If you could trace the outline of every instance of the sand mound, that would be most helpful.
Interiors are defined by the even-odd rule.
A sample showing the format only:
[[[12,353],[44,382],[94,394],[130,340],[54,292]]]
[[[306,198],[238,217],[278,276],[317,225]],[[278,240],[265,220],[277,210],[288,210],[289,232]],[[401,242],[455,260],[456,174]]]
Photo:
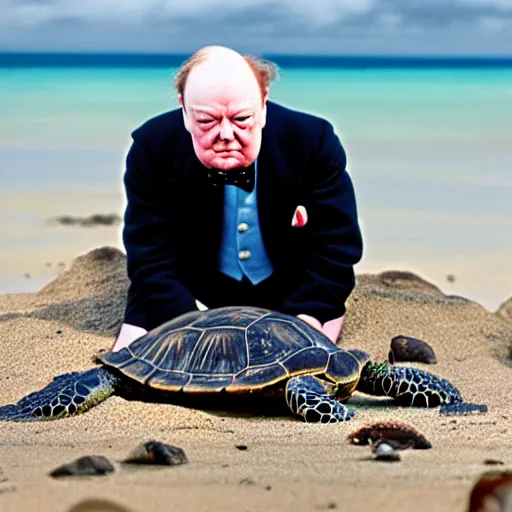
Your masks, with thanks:
[[[509,320],[512,320],[512,297],[508,299],[500,305],[496,312],[497,315]]]
[[[38,293],[38,297],[48,297],[55,301],[65,300],[78,296],[95,296],[105,294],[109,289],[124,290],[127,284],[125,271],[126,259],[125,255],[116,248],[106,246],[95,249],[77,258],[72,262],[71,267],[50,283],[41,289]]]
[[[439,288],[411,272],[393,270],[373,275],[358,275],[356,287],[348,302],[348,312],[342,339],[343,345],[357,346],[370,350],[375,356],[386,357],[391,339],[398,334],[416,337],[427,341],[442,358],[452,360],[473,357],[486,353],[502,359],[508,359],[512,340],[512,333],[507,317],[510,300],[500,308],[500,314],[491,313],[479,304],[461,297],[445,295]],[[30,307],[25,311],[14,313],[14,308],[4,314],[0,319],[11,320],[19,316],[53,321],[79,331],[115,336],[122,322],[128,285],[125,255],[117,249],[109,247],[101,247],[76,258],[68,270],[31,297]]]
[[[392,270],[372,275],[370,274],[363,274],[358,276],[358,282],[397,289],[406,290],[411,290],[442,294],[440,289],[414,273],[407,271],[395,270]]]
[[[393,299],[406,302],[414,302],[424,304],[436,304],[449,306],[463,304],[472,304],[483,309],[484,307],[466,298],[454,295],[446,295],[436,286],[417,275],[411,272],[405,271],[391,270],[376,274],[361,274],[357,276],[357,284],[356,289],[364,289],[371,292],[374,296]]]
[[[512,344],[512,333],[509,323],[485,309],[482,305],[462,297],[443,294],[438,288],[412,273],[391,271],[375,275],[361,275],[357,277],[357,285],[348,302],[348,310],[342,338],[343,345],[364,347],[372,352],[375,356],[386,357],[390,342],[393,337],[400,334],[416,337],[428,342],[434,349],[441,359],[461,361],[486,354],[503,360],[508,359],[509,349]]]
[[[71,327],[76,330],[94,332],[106,335],[116,335],[122,322],[128,285],[128,280],[126,274],[126,256],[116,248],[106,247],[101,247],[76,258],[68,269],[32,297],[30,311],[26,312],[23,316],[59,322]]]

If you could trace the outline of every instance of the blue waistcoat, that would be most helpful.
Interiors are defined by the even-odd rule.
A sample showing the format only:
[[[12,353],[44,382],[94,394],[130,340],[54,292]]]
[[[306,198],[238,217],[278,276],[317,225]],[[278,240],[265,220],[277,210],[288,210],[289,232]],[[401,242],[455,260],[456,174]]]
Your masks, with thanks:
[[[234,185],[225,185],[224,202],[224,219],[219,262],[219,271],[241,282],[244,275],[255,285],[272,275],[273,268],[264,248],[258,217],[258,209],[256,197],[257,167],[257,162],[255,168],[255,187],[250,193]]]

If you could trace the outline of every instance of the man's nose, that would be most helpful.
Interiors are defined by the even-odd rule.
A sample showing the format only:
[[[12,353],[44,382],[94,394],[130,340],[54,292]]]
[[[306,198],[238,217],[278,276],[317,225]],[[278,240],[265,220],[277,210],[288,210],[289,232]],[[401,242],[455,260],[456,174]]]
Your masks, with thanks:
[[[233,140],[234,138],[234,133],[233,128],[229,120],[227,119],[223,119],[220,126],[220,132],[219,136],[221,140]]]

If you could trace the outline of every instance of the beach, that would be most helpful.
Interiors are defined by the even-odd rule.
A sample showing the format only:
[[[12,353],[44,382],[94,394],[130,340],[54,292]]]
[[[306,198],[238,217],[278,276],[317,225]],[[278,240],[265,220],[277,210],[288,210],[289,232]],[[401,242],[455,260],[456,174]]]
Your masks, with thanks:
[[[110,500],[129,512],[157,510],[202,511],[266,511],[367,510],[465,512],[474,482],[492,467],[484,461],[498,460],[500,470],[512,469],[512,253],[510,221],[512,214],[511,134],[512,122],[511,69],[283,69],[270,99],[330,119],[347,152],[349,172],[355,185],[365,249],[363,260],[356,266],[357,286],[351,297],[339,346],[367,350],[376,360],[386,360],[392,338],[400,334],[423,339],[433,347],[438,361],[436,365],[411,364],[452,381],[467,401],[488,405],[487,414],[443,417],[437,409],[400,408],[386,400],[355,393],[349,402],[357,417],[340,425],[313,425],[273,411],[212,411],[171,404],[144,403],[114,396],[84,414],[58,421],[30,423],[0,423],[0,511],[70,511],[84,499]],[[121,235],[122,223],[86,227],[58,222],[59,217],[87,218],[97,214],[122,216],[125,204],[122,180],[131,131],[152,116],[178,105],[170,84],[174,68],[47,68],[43,67],[0,69],[0,256],[0,405],[13,403],[63,373],[91,368],[94,354],[111,347],[122,320],[128,283]],[[433,444],[430,450],[404,450],[400,462],[375,462],[369,447],[351,445],[346,437],[361,426],[381,420],[400,420],[416,427]],[[120,462],[136,445],[152,439],[183,448],[189,464],[168,468],[128,468]],[[57,479],[49,477],[51,469],[85,455],[104,455],[114,464],[115,472],[106,476]]]
[[[512,183],[511,164],[512,102],[509,85],[512,79],[511,68],[459,69],[420,68],[383,69],[368,67],[353,69],[313,67],[299,68],[281,67],[279,80],[272,86],[270,100],[326,118],[332,123],[347,153],[347,168],[354,183],[365,247],[362,261],[356,266],[359,273],[373,273],[393,269],[411,270],[440,287],[444,292],[465,295],[494,311],[512,291],[512,252],[509,220],[512,216]],[[149,118],[179,105],[171,80],[177,68],[145,67],[122,68],[66,67],[44,67],[44,63],[34,67],[0,68],[1,117],[0,126],[0,245],[3,264],[0,269],[0,293],[35,291],[55,277],[58,264],[68,265],[76,255],[104,244],[122,248],[119,226],[85,229],[51,222],[58,215],[84,216],[95,214],[122,214],[124,207],[123,175],[125,158],[131,142],[131,132]]]
[[[397,272],[358,276],[358,284],[351,298],[340,347],[366,349],[377,359],[386,359],[391,338],[398,334],[420,337],[434,348],[438,362],[435,366],[412,363],[451,380],[461,391],[466,401],[488,404],[487,414],[443,418],[437,409],[399,408],[382,399],[355,393],[348,404],[358,412],[353,420],[339,425],[309,425],[290,416],[244,412],[195,410],[182,405],[143,403],[114,396],[84,414],[59,421],[30,423],[3,423],[0,430],[1,460],[5,492],[0,493],[1,511],[34,510],[66,511],[85,498],[110,499],[131,511],[168,510],[369,510],[465,511],[474,481],[487,469],[485,459],[499,459],[506,469],[512,467],[511,404],[509,399],[512,377],[509,357],[512,344],[512,319],[509,306],[494,314],[471,300],[443,294],[440,290],[412,274]],[[91,368],[93,354],[110,347],[120,324],[127,285],[123,253],[107,246],[80,256],[52,282],[36,293],[2,295],[0,299],[0,403],[11,403],[48,383],[56,374]],[[350,445],[346,436],[366,423],[393,419],[415,426],[432,444],[431,450],[406,450],[398,463],[376,462],[369,447]],[[134,446],[151,438],[183,448],[190,462],[179,467],[127,469],[119,463]],[[85,455],[103,455],[113,462],[117,471],[107,476],[53,480],[47,474],[55,467]]]

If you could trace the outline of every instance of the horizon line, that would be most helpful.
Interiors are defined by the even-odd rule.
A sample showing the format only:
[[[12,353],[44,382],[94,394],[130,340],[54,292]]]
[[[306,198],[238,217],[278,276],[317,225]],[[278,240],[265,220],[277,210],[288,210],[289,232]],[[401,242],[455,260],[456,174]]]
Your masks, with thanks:
[[[269,58],[273,56],[277,57],[322,58],[375,58],[422,59],[439,59],[444,60],[451,59],[464,60],[468,59],[483,60],[512,60],[512,53],[508,54],[462,54],[455,53],[451,54],[423,53],[414,54],[402,53],[391,53],[387,54],[371,53],[309,53],[287,52],[241,52],[242,55],[251,54]],[[12,50],[0,48],[0,55],[86,55],[109,56],[144,56],[179,57],[192,55],[194,52],[138,51],[84,50],[73,50],[69,51],[55,50]]]
[[[502,68],[507,69],[512,68],[512,56],[482,55],[406,55],[402,54],[390,55],[362,54],[309,54],[271,53],[260,53],[261,57],[274,63],[280,68],[301,68],[376,69],[492,69]],[[178,67],[191,55],[190,53],[134,52],[46,51],[0,51],[0,68],[161,68]]]

